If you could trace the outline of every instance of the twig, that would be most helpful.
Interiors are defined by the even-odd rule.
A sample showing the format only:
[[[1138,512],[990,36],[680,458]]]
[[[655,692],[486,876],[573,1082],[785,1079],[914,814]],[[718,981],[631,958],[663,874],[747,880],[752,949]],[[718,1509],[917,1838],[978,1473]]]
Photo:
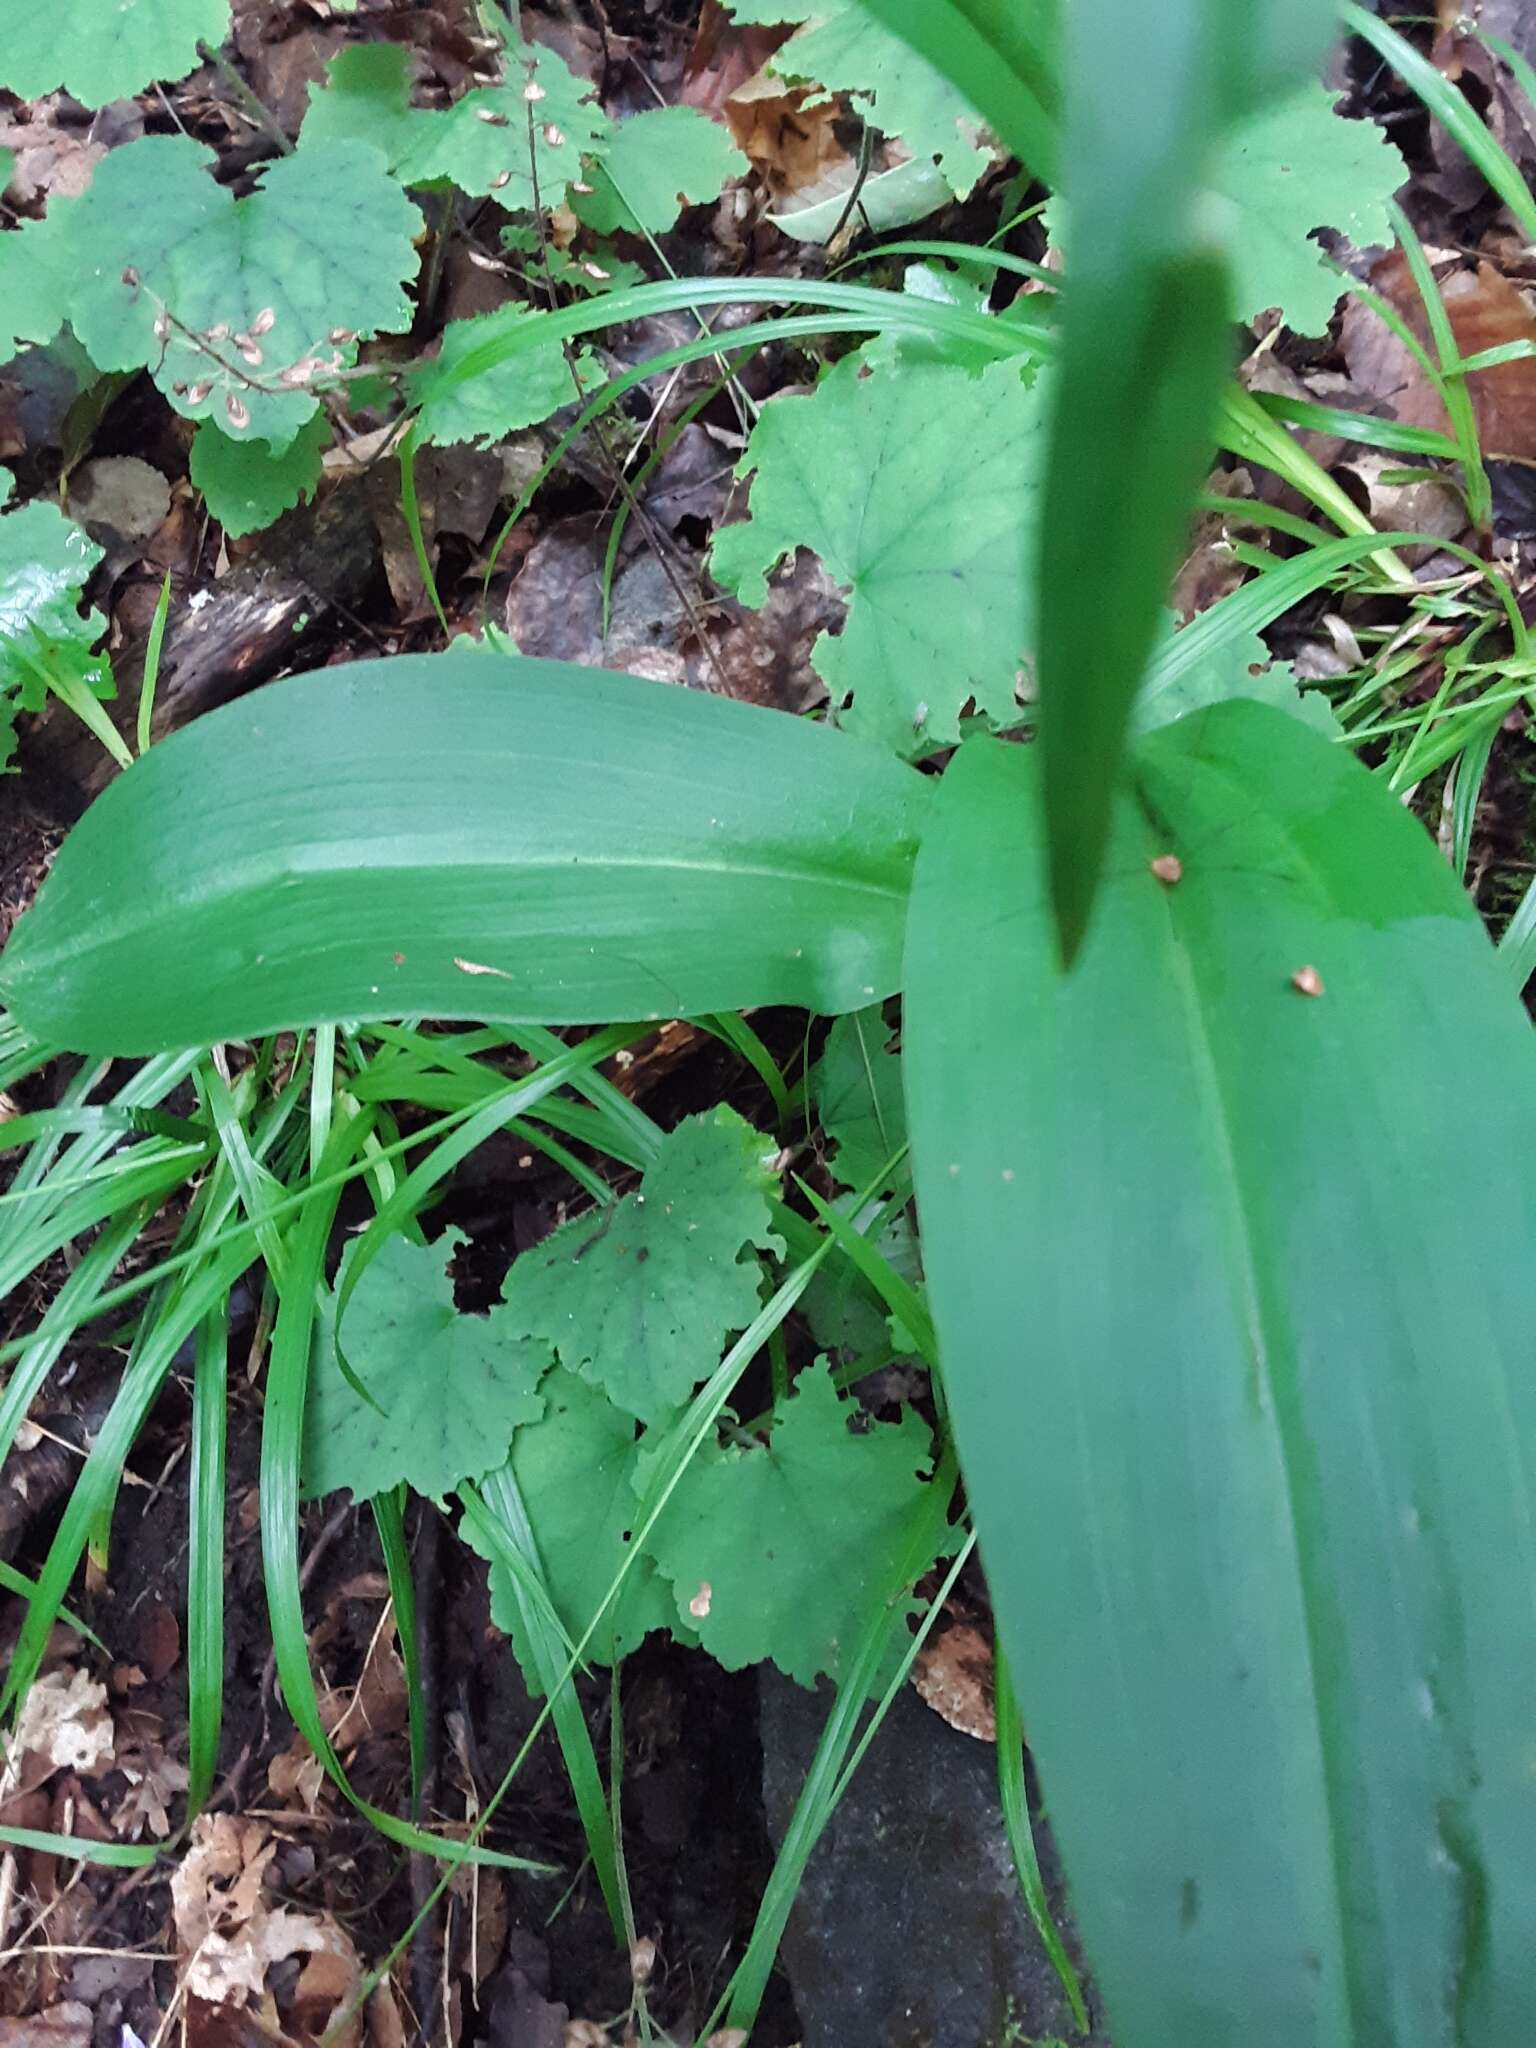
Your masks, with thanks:
[[[825,245],[826,258],[830,261],[843,252],[837,246],[857,207],[867,230],[871,231],[868,217],[860,204],[860,197],[871,170],[873,147],[873,131],[866,122],[862,129],[856,174],[843,209],[834,228]]]

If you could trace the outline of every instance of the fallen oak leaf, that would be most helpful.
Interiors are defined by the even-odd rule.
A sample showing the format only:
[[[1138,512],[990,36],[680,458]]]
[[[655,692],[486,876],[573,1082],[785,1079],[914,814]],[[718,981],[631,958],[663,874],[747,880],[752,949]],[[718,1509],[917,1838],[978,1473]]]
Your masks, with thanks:
[[[69,1769],[85,1776],[99,1777],[114,1764],[114,1729],[105,1687],[82,1669],[50,1672],[36,1681],[28,1691],[10,1744],[11,1756],[23,1765],[20,1774],[23,1784],[33,1787],[57,1769]]]
[[[1340,345],[1353,383],[1371,403],[1402,423],[1449,433],[1450,423],[1442,398],[1412,352],[1364,301],[1351,297],[1343,316]],[[1473,270],[1458,267],[1437,283],[1458,351],[1464,359],[1516,341],[1536,345],[1536,319],[1519,289],[1492,264],[1482,259]],[[1521,358],[1469,373],[1466,378],[1484,458],[1536,461],[1536,356]],[[1402,252],[1393,251],[1370,270],[1370,285],[1394,306],[1421,344],[1430,348],[1427,315]]]

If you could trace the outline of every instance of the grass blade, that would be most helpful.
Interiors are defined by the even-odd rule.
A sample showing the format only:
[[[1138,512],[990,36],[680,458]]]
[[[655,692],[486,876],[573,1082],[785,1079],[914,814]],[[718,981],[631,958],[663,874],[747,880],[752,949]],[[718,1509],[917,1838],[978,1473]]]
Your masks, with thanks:
[[[199,1813],[213,1787],[221,1734],[224,1675],[224,1558],[228,1320],[221,1307],[210,1312],[198,1326],[194,1368],[192,1434],[189,1486],[189,1536],[186,1641],[188,1700],[188,1814]]]
[[[146,647],[136,718],[136,743],[138,755],[143,756],[151,745],[151,726],[172,587],[171,574],[167,570],[151,621]]]
[[[326,1249],[340,1191],[331,1188],[309,1194],[287,1240],[284,1279],[272,1336],[264,1410],[260,1474],[261,1540],[274,1654],[285,1703],[300,1733],[348,1801],[383,1834],[404,1848],[453,1862],[473,1861],[547,1874],[547,1866],[428,1833],[367,1801],[352,1786],[327,1735],[310,1665],[298,1568],[299,1474],[305,1393]],[[358,1152],[369,1116],[365,1111],[337,1124],[322,1164],[329,1171]]]
[[[1000,1807],[1014,1865],[1031,1920],[1067,1998],[1078,2029],[1086,2034],[1089,2024],[1081,1983],[1051,1913],[1039,1864],[1030,1812],[1024,1766],[1024,1732],[1005,1656],[999,1648],[995,1652],[996,1742]]]

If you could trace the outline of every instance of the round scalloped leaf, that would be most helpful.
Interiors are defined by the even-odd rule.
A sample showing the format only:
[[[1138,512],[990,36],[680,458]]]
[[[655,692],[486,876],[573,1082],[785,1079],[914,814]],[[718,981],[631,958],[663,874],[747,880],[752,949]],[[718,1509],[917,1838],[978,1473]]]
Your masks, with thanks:
[[[1219,702],[1241,697],[1269,704],[1334,739],[1343,731],[1327,695],[1319,689],[1303,690],[1290,663],[1275,661],[1257,632],[1235,634],[1177,667],[1162,665],[1179,652],[1180,631],[1170,633],[1132,710],[1131,729],[1141,735]]]
[[[588,83],[574,75],[553,50],[537,45],[512,44],[506,52],[504,83],[470,91],[445,111],[414,110],[394,168],[403,184],[426,184],[445,179],[471,195],[491,196],[507,211],[550,209],[565,199],[569,185],[582,179],[581,158],[604,145],[611,128]]]
[[[890,1048],[891,1033],[879,1005],[835,1019],[812,1079],[818,1117],[835,1148],[832,1169],[840,1184],[860,1190],[873,1180],[907,1138],[900,1055]]]
[[[280,452],[266,443],[252,440],[236,441],[210,421],[200,423],[194,436],[189,466],[191,481],[204,498],[209,513],[233,538],[265,528],[314,492],[321,475],[323,454],[330,441],[330,423],[324,412],[318,412]]]
[[[88,108],[133,95],[155,82],[170,82],[186,76],[199,63],[199,41],[218,47],[229,34],[229,0],[59,0],[45,9],[31,0],[0,0],[0,85],[29,101],[62,87]]]
[[[312,82],[300,134],[300,147],[307,149],[321,142],[357,139],[382,150],[392,170],[411,140],[412,118],[410,99],[410,54],[403,45],[387,42],[349,44],[336,54],[327,66],[325,86]]]
[[[570,1222],[514,1262],[504,1288],[511,1328],[553,1346],[565,1368],[581,1373],[630,1415],[655,1421],[681,1404],[718,1363],[727,1335],[745,1328],[760,1307],[760,1267],[747,1248],[780,1253],[783,1245],[770,1228],[776,1146],[730,1108],[723,1106],[686,1120],[665,1137],[638,1190],[596,1216],[589,1214]]]
[[[660,234],[675,226],[683,206],[707,203],[719,197],[728,179],[748,171],[748,161],[723,127],[689,106],[654,108],[619,122],[591,171],[592,192],[574,197],[578,216],[600,235],[620,232]]]
[[[961,198],[967,195],[994,159],[980,139],[984,125],[979,115],[945,78],[901,39],[874,19],[854,0],[725,0],[729,10],[740,23],[802,24],[771,60],[770,68],[784,78],[810,82],[869,101],[873,122],[885,135],[901,138],[914,158],[936,161],[952,191]]]
[[[59,259],[60,221],[67,218],[70,201],[56,203],[46,218],[22,221],[18,227],[0,234],[0,361],[9,360],[21,343],[44,344],[54,339],[66,316],[70,280]]]
[[[341,1336],[348,1364],[372,1398],[365,1402],[345,1375],[335,1353],[333,1307],[320,1321],[306,1403],[303,1448],[303,1488],[311,1496],[346,1488],[360,1501],[405,1482],[426,1496],[441,1500],[465,1479],[478,1478],[505,1460],[515,1429],[543,1412],[538,1384],[550,1361],[547,1347],[517,1342],[504,1309],[485,1315],[462,1314],[455,1306],[445,1260],[463,1235],[451,1230],[433,1245],[419,1246],[399,1237],[391,1239],[366,1268],[345,1311]],[[337,1283],[344,1281],[355,1248],[349,1245]]]
[[[440,445],[470,442],[493,442],[546,419],[572,402],[577,393],[564,347],[558,339],[539,342],[462,382],[453,381],[461,363],[477,349],[508,337],[536,315],[529,308],[514,302],[482,315],[448,323],[436,358],[413,374],[409,382],[410,399],[420,410],[419,433],[425,441]]]
[[[306,388],[274,388],[299,365],[339,366],[354,359],[356,337],[405,329],[412,315],[403,284],[416,273],[420,214],[388,174],[382,153],[354,139],[320,143],[267,165],[256,190],[238,202],[207,173],[212,154],[184,137],[147,137],[112,151],[98,167],[88,190],[71,208],[62,231],[62,253],[70,260],[69,318],[92,357],[104,370],[148,367],[171,404],[189,418],[212,419],[225,433],[285,447],[316,410],[317,400]]]
[[[306,146],[323,140],[358,139],[381,148],[400,183],[420,186],[450,183],[471,194],[493,197],[509,213],[533,209],[535,188],[545,212],[564,199],[571,184],[582,180],[582,154],[603,149],[612,128],[587,83],[573,74],[554,51],[537,45],[514,43],[507,50],[504,82],[471,90],[446,110],[411,107],[408,54],[397,45],[367,44],[345,48],[330,62],[325,88],[312,87],[300,141]]]
[[[764,408],[743,456],[741,473],[755,472],[748,520],[719,532],[710,558],[714,576],[750,606],[766,603],[768,573],[798,546],[814,549],[850,600],[843,631],[817,640],[812,661],[829,686],[838,723],[909,756],[957,741],[966,702],[994,721],[1013,718],[1033,632],[1029,571],[1042,468],[1046,411],[1038,385],[1026,388],[1015,363],[997,362],[975,375],[959,365],[888,351],[846,357],[810,395],[780,398]]]
[[[696,1630],[703,1646],[731,1671],[766,1659],[807,1687],[824,1673],[837,1680],[873,1607],[889,1598],[888,1571],[922,1496],[931,1461],[931,1431],[911,1410],[894,1423],[871,1422],[855,1401],[839,1399],[825,1363],[803,1372],[779,1408],[766,1446],[707,1448],[687,1467],[649,1540],[649,1549],[673,1589],[679,1618]]]
[[[633,1419],[575,1376],[557,1368],[545,1379],[546,1414],[516,1431],[509,1461],[526,1511],[553,1604],[573,1642],[581,1640],[626,1558],[640,1506],[635,1475],[641,1448]],[[644,1555],[631,1568],[608,1619],[588,1647],[588,1654],[611,1663],[634,1649],[648,1633],[673,1621],[673,1602]],[[518,1605],[504,1567],[482,1543],[468,1518],[460,1525],[465,1539],[490,1559],[491,1618],[518,1643]],[[519,1660],[530,1683],[535,1664],[519,1650]]]
[[[1395,240],[1388,203],[1407,175],[1402,156],[1374,121],[1343,118],[1333,111],[1338,96],[1317,83],[1244,121],[1223,149],[1214,183],[1238,210],[1236,229],[1230,240],[1235,310],[1240,318],[1251,319],[1273,307],[1298,334],[1324,333],[1343,289],[1338,273],[1310,233],[1324,227],[1344,233],[1359,248]]]

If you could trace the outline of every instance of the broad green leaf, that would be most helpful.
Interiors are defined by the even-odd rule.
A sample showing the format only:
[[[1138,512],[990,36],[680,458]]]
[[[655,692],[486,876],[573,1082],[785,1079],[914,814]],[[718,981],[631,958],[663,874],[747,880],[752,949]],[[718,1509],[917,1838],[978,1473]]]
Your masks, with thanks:
[[[813,1088],[819,1122],[834,1146],[832,1169],[842,1186],[861,1189],[871,1183],[907,1139],[899,1053],[891,1049],[891,1032],[878,1005],[835,1020],[813,1075]]]
[[[606,240],[580,240],[565,251],[558,247],[529,220],[507,222],[501,229],[502,247],[538,278],[586,299],[644,284],[647,276],[641,265],[619,255],[615,244]]]
[[[27,0],[0,0],[0,85],[24,100],[36,100],[62,87],[86,107],[99,107],[115,99],[132,97],[152,83],[178,81],[198,65],[200,40],[219,47],[229,34],[229,0],[62,0],[46,10]]]
[[[969,274],[954,265],[932,261],[908,263],[903,272],[902,291],[941,304],[955,306],[972,313],[986,314],[989,294],[989,283],[976,274]]]
[[[0,513],[0,771],[8,765],[14,746],[13,715],[17,707],[36,712],[44,706],[50,682],[78,682],[100,696],[113,693],[108,656],[91,651],[105,637],[106,621],[95,609],[83,615],[79,607],[84,586],[104,551],[53,503],[39,500]],[[12,483],[10,472],[0,467],[0,506],[9,497]]]
[[[1342,118],[1332,110],[1337,96],[1315,82],[1277,105],[1262,108],[1238,124],[1218,152],[1211,178],[1212,191],[1226,203],[1232,271],[1233,312],[1246,321],[1272,309],[1298,334],[1323,334],[1344,289],[1336,266],[1311,235],[1324,227],[1344,233],[1359,248],[1394,241],[1389,202],[1407,174],[1400,153],[1374,121]],[[1048,208],[1054,238],[1066,245],[1070,271],[1071,251],[1065,207]]]
[[[956,741],[965,704],[998,721],[1013,718],[1034,630],[1025,563],[1036,514],[1045,409],[1039,389],[1025,386],[1017,363],[996,362],[976,375],[958,365],[879,350],[845,358],[809,396],[788,396],[764,408],[741,462],[742,472],[755,472],[748,520],[719,532],[710,558],[713,574],[749,605],[765,603],[769,572],[798,546],[814,549],[849,596],[849,616],[840,634],[822,636],[812,653],[841,725],[910,756]]]
[[[381,150],[392,171],[412,144],[415,116],[410,103],[410,52],[404,45],[390,42],[366,42],[347,45],[328,62],[324,86],[312,82],[299,135],[300,146],[306,150],[321,142],[360,141]]]
[[[818,1348],[840,1352],[848,1359],[874,1354],[886,1348],[911,1349],[905,1337],[894,1339],[890,1312],[849,1259],[839,1258],[827,1261],[814,1275],[802,1298],[802,1310]],[[872,1239],[881,1260],[893,1268],[900,1278],[920,1287],[922,1276],[917,1238],[908,1210],[898,1210]],[[857,1227],[867,1228],[867,1217],[861,1221],[859,1201],[853,1191],[836,1195],[829,1206]]]
[[[1168,633],[1152,664],[1132,712],[1131,731],[1136,736],[1228,699],[1247,698],[1282,709],[1329,737],[1338,737],[1343,730],[1324,691],[1303,690],[1290,664],[1274,660],[1257,631],[1231,635],[1218,646],[1176,666],[1166,657],[1178,651],[1179,632]]]
[[[304,1491],[311,1496],[346,1488],[359,1502],[403,1483],[440,1502],[464,1480],[480,1477],[506,1460],[516,1426],[538,1420],[544,1406],[537,1387],[551,1360],[548,1347],[518,1340],[503,1308],[482,1316],[458,1312],[445,1265],[464,1234],[450,1229],[438,1243],[422,1246],[394,1236],[371,1261],[346,1305],[340,1338],[346,1361],[371,1398],[363,1401],[337,1360],[334,1305],[320,1322],[306,1397],[302,1472]],[[347,1278],[353,1247],[349,1247],[337,1277],[338,1293]]]
[[[683,206],[706,203],[718,198],[727,181],[748,171],[748,160],[734,144],[727,129],[689,106],[651,108],[615,125],[592,173],[593,192],[574,196],[575,211],[583,221],[600,234],[647,232],[657,236],[675,226]]]
[[[936,165],[920,158],[910,158],[890,169],[867,176],[858,191],[857,218],[872,234],[884,233],[927,217],[948,203],[953,194]],[[826,244],[846,223],[852,186],[851,177],[847,188],[809,205],[767,215],[780,230],[793,238],[820,246]]]
[[[723,1105],[684,1121],[664,1139],[638,1190],[601,1213],[572,1220],[514,1262],[503,1289],[507,1327],[550,1346],[563,1366],[597,1386],[624,1412],[652,1423],[675,1411],[718,1363],[728,1337],[746,1327],[760,1308],[761,1268],[752,1250],[783,1252],[770,1224],[776,1144]]]
[[[411,106],[409,52],[395,44],[358,44],[340,51],[328,67],[325,87],[312,87],[300,142],[355,138],[379,148],[402,184],[423,186],[451,183],[468,193],[492,197],[507,212],[532,212],[536,197],[544,213],[567,200],[571,184],[587,183],[581,158],[595,153],[599,160],[617,133],[593,96],[592,89],[546,47],[514,41],[506,48],[504,77],[498,85],[474,88],[447,109],[418,109]],[[692,146],[694,179],[708,182],[703,144],[692,132],[695,125],[720,137],[727,153],[736,155],[723,131],[691,110],[686,121],[672,138],[679,154]],[[641,144],[633,166],[653,203],[660,166]],[[648,113],[621,125],[648,133],[655,116]],[[676,219],[675,201],[665,227]],[[595,191],[590,203],[603,204]]]
[[[909,942],[904,1054],[925,1259],[951,1419],[1008,1657],[1112,2033],[1129,2047],[1524,2048],[1536,2035],[1536,1789],[1531,1702],[1536,1695],[1536,1267],[1531,1030],[1451,873],[1415,820],[1340,749],[1267,707],[1231,702],[1144,739],[1118,801],[1102,904],[1075,971],[1060,971],[1042,859],[1035,750],[975,741],[950,769],[918,865]],[[1183,866],[1171,885],[1149,863],[1169,853]]]
[[[26,221],[0,235],[0,361],[9,360],[21,343],[47,344],[56,336],[65,318],[69,291],[68,274],[60,262],[59,237],[52,216]]]
[[[543,1418],[516,1431],[509,1462],[530,1521],[552,1600],[572,1642],[581,1641],[627,1557],[640,1506],[636,1477],[644,1439],[637,1439],[634,1419],[576,1377],[556,1367],[543,1382],[548,1405]],[[615,1661],[639,1645],[647,1634],[674,1622],[673,1602],[644,1555],[632,1568],[587,1653],[606,1662]],[[513,1638],[526,1679],[533,1684],[534,1664],[521,1647],[517,1602],[503,1564],[491,1556],[490,1586],[492,1619]],[[474,1525],[467,1520],[460,1527],[472,1547],[482,1548]]]
[[[986,118],[1023,164],[1045,181],[1055,183],[1060,142],[1059,0],[1034,0],[1024,9],[1007,0],[857,0],[865,12],[947,79]]]
[[[578,1023],[785,1003],[835,1013],[878,1000],[896,988],[910,867],[931,792],[920,776],[857,742],[780,714],[636,678],[462,647],[441,655],[363,662],[271,685],[171,736],[112,784],[71,833],[0,962],[0,987],[27,1029],[48,1042],[126,1053],[204,1044],[333,1020],[426,1015]]]
[[[1234,311],[1246,321],[1273,307],[1298,334],[1324,333],[1343,289],[1337,270],[1309,233],[1324,226],[1343,232],[1360,248],[1394,241],[1388,204],[1407,175],[1401,155],[1374,121],[1344,119],[1333,112],[1336,96],[1316,82],[1281,103],[1248,116],[1222,147],[1212,181],[1215,190],[1232,203],[1236,216],[1231,232]]]
[[[383,157],[366,144],[349,140],[318,144],[265,166],[258,189],[238,201],[207,173],[213,154],[185,138],[155,136],[110,151],[81,199],[65,202],[57,256],[69,271],[67,314],[82,343],[102,369],[148,368],[171,404],[191,419],[212,419],[224,433],[285,448],[316,411],[317,401],[302,385],[316,370],[355,360],[357,337],[404,329],[412,314],[403,284],[416,273],[420,216],[387,174]]]
[[[945,76],[872,18],[856,0],[727,0],[730,13],[740,22],[802,24],[774,56],[770,67],[785,79],[812,81],[830,90],[851,94],[883,134],[902,139],[914,158],[936,161],[953,193],[963,198],[993,161],[981,139],[982,119]]]
[[[408,387],[411,404],[419,408],[418,434],[427,443],[495,442],[545,419],[574,401],[578,394],[566,350],[558,339],[540,341],[465,381],[457,375],[463,360],[487,341],[499,341],[536,316],[528,307],[514,302],[483,315],[447,323],[436,358],[413,374]]]
[[[203,494],[210,515],[233,537],[268,527],[284,512],[312,495],[321,477],[323,452],[330,443],[330,423],[323,412],[317,412],[283,451],[275,451],[267,442],[234,440],[211,421],[200,422],[193,439],[189,467],[191,482]]]
[[[706,1447],[688,1467],[649,1540],[650,1551],[673,1589],[678,1617],[696,1628],[702,1645],[728,1670],[767,1660],[808,1688],[823,1674],[838,1680],[874,1604],[888,1597],[887,1564],[921,1499],[931,1462],[931,1431],[910,1409],[895,1423],[875,1422],[836,1393],[824,1362],[804,1371],[777,1410],[766,1446]]]
[[[500,85],[472,89],[445,111],[415,111],[395,164],[396,176],[407,185],[448,180],[468,194],[490,196],[506,210],[549,210],[565,200],[572,182],[582,182],[582,156],[603,146],[611,127],[587,82],[575,76],[555,52],[538,44],[512,43],[505,53],[505,77]]]

